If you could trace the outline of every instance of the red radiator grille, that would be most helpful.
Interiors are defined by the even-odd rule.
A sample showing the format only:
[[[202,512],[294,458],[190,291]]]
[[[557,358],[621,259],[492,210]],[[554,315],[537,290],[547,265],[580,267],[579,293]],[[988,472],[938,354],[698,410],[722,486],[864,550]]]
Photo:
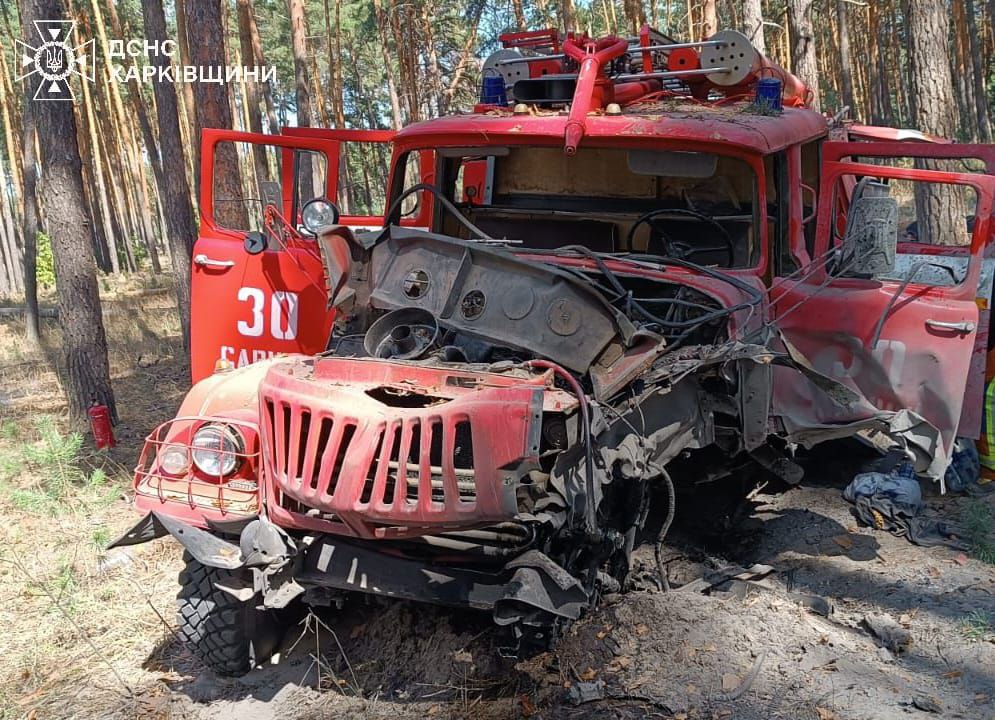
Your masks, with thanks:
[[[542,389],[531,383],[512,387],[465,388],[447,383],[443,373],[433,390],[391,389],[383,368],[395,368],[400,375],[407,368],[374,361],[338,361],[375,364],[381,377],[366,383],[353,367],[348,383],[304,378],[280,365],[269,371],[261,387],[262,441],[268,482],[284,501],[269,508],[276,520],[293,526],[372,537],[411,536],[442,528],[469,526],[510,518],[516,510],[514,498],[518,479],[536,464]],[[386,404],[396,397],[400,406]]]

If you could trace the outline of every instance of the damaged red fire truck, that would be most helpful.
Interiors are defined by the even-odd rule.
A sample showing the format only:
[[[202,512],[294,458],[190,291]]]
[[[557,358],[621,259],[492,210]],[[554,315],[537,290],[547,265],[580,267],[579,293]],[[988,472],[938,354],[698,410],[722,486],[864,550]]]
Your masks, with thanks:
[[[766,477],[798,483],[808,448],[850,436],[909,460],[920,475],[941,482],[957,437],[978,437],[988,339],[995,146],[962,145],[910,131],[848,125],[812,110],[809,90],[731,30],[687,44],[645,27],[635,38],[595,38],[550,30],[508,35],[484,65],[482,102],[472,110],[389,132],[290,128],[275,136],[206,129],[202,144],[201,227],[193,258],[191,340],[193,386],[176,416],[149,434],[135,473],[135,505],[145,517],[116,544],[128,545],[171,534],[186,550],[177,610],[180,636],[218,674],[240,675],[272,653],[284,616],[295,606],[338,606],[361,593],[488,611],[517,650],[546,645],[603,594],[629,588],[633,547],[662,541],[683,498],[720,512]],[[376,218],[338,207],[350,146],[391,154],[384,212]],[[228,210],[253,194],[215,177],[215,158],[234,151],[258,195],[257,230],[235,227]]]

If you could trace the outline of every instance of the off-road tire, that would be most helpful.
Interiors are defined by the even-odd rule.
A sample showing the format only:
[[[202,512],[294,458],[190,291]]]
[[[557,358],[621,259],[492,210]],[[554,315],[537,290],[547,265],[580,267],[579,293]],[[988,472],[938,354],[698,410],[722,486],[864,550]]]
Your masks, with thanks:
[[[256,609],[255,600],[244,602],[218,587],[217,582],[231,587],[232,572],[203,565],[185,553],[185,567],[179,576],[180,588],[177,598],[177,634],[194,655],[218,675],[233,677],[243,675],[271,655],[279,641],[279,625],[272,611]]]

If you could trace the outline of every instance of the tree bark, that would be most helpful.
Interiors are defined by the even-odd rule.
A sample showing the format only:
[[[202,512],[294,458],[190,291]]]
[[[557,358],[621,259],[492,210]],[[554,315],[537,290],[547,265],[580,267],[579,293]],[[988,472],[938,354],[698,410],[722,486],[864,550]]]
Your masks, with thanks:
[[[22,261],[22,256],[19,256],[16,227],[6,189],[7,181],[7,175],[2,155],[0,158],[0,222],[3,226],[1,239],[3,243],[6,269],[13,291],[18,292],[23,289],[23,281],[18,271]]]
[[[908,30],[910,42],[910,61],[912,93],[916,98],[915,117],[918,129],[927,133],[952,138],[957,130],[949,62],[949,18],[944,0],[909,0]],[[942,240],[949,240],[949,244],[965,244],[967,240],[965,224],[966,206],[958,188],[917,182],[915,194],[919,242],[937,244]],[[931,169],[952,169],[950,162],[917,160],[916,166]]]
[[[186,133],[191,143],[186,147],[189,158],[189,165],[193,174],[193,193],[192,198],[195,203],[199,195],[199,173],[200,135],[196,118],[193,83],[182,82],[180,86],[183,107],[186,113]],[[174,4],[176,16],[177,42],[179,53],[179,65],[186,66],[191,65],[191,58],[189,48],[186,14],[186,0],[175,0]]]
[[[793,72],[812,92],[812,109],[820,110],[819,86],[815,39],[812,21],[812,10],[813,0],[789,0],[788,4],[791,34],[794,40],[792,52]]]
[[[429,116],[438,116],[442,114],[442,82],[438,56],[432,25],[432,9],[430,4],[431,0],[422,0],[420,19],[422,25],[424,40],[424,48],[427,83],[429,90],[428,98]]]
[[[156,82],[154,88],[159,135],[159,149],[163,176],[169,180],[160,187],[163,211],[166,221],[175,292],[185,348],[189,347],[189,340],[191,255],[197,231],[189,199],[190,195],[186,177],[175,86],[171,83]],[[142,5],[145,34],[151,42],[160,43],[166,41],[167,35],[162,0],[144,0]],[[170,60],[162,55],[148,59],[155,67],[168,67]]]
[[[185,5],[187,39],[190,51],[190,63],[201,68],[203,72],[223,72],[226,63],[224,45],[217,40],[224,35],[221,0],[181,0]],[[199,82],[194,84],[194,104],[196,123],[195,144],[198,149],[195,176],[199,178],[202,159],[199,151],[202,130],[208,128],[233,128],[233,118],[227,89],[224,83]],[[221,143],[216,148],[214,160],[214,187],[217,198],[242,199],[241,176],[236,148],[230,143]],[[243,202],[219,202],[214,209],[215,219],[225,227],[238,230],[248,229],[249,224],[247,210]]]
[[[835,0],[839,39],[839,60],[838,65],[842,83],[842,89],[843,103],[851,108],[851,116],[856,116],[857,112],[855,105],[852,74],[851,69],[851,61],[849,37],[849,24],[846,11],[846,0]]]
[[[523,0],[512,0],[512,6],[516,24],[516,29],[520,32],[527,30],[527,22],[524,10]]]
[[[252,43],[253,9],[251,0],[237,0],[238,31],[240,43],[240,58],[242,66],[251,67],[256,65]],[[262,124],[261,97],[258,81],[250,77],[245,80],[245,101],[249,130],[254,133],[263,133]],[[252,145],[256,179],[264,181],[270,179],[265,147],[261,145]]]
[[[19,208],[22,202],[23,190],[23,179],[20,164],[20,153],[15,139],[17,135],[17,129],[14,119],[14,112],[15,108],[12,97],[8,98],[7,77],[7,69],[5,60],[0,66],[0,70],[4,76],[0,81],[0,114],[2,118],[7,155],[11,171],[11,181],[13,192],[14,207]],[[0,44],[0,56],[5,52],[5,48]]]
[[[379,31],[380,39],[379,43],[381,51],[391,108],[392,128],[399,131],[403,125],[400,97],[394,77],[394,64],[390,53],[389,42],[391,40],[390,21],[382,6],[381,0],[373,0],[374,14]]]
[[[81,161],[76,139],[76,122],[71,104],[62,102],[37,102],[34,107],[40,143],[48,235],[51,239],[57,285],[58,306],[67,394],[71,421],[79,425],[85,424],[87,407],[94,401],[108,406],[113,421],[118,419],[110,379],[109,364],[93,255],[89,245],[88,232],[91,222],[84,198]],[[65,19],[65,13],[60,0],[24,0],[22,7],[22,30],[25,37],[32,37],[33,21],[43,19]],[[25,85],[26,101],[30,103],[40,78],[35,73]]]
[[[260,37],[253,13],[249,13],[247,20],[249,36],[255,65],[262,68],[267,65],[263,51]],[[269,133],[275,133],[279,132],[280,125],[272,95],[271,85],[267,82],[260,84],[266,109]]]
[[[337,81],[337,69],[340,65],[341,55],[341,43],[340,0],[336,0],[336,18],[334,30],[332,24],[329,0],[323,0],[323,4],[326,46],[329,93],[335,127],[340,128],[344,127],[344,99],[341,93],[342,88]]]
[[[575,10],[573,0],[559,0],[560,15],[562,30],[565,31],[578,30]]]
[[[717,31],[718,27],[716,7],[716,0],[703,0],[702,12],[701,39],[707,39]]]
[[[37,172],[35,153],[35,126],[33,102],[26,102],[22,115],[23,148],[22,159],[22,174],[24,181],[23,238],[24,243],[23,274],[25,305],[25,337],[29,343],[37,345],[40,341],[40,330],[37,288],[37,246],[38,220],[35,201]]]
[[[981,45],[975,13],[974,0],[965,0],[965,9],[967,17],[969,47],[974,63],[973,83],[976,118],[979,140],[984,143],[992,143],[993,139],[989,115],[986,89],[985,76],[988,69],[981,51]],[[989,16],[989,23],[995,22],[995,17]]]
[[[128,174],[122,177],[127,186],[126,192],[130,197],[134,210],[140,236],[146,248],[155,274],[161,272],[158,256],[146,181],[140,150],[131,122],[132,117],[125,113],[123,102],[117,83],[112,82],[108,84],[112,104],[111,109],[115,117],[114,128],[119,135],[121,146],[125,151],[123,155],[123,165]],[[108,69],[112,63],[107,36],[100,6],[97,0],[90,0],[90,3],[99,42]],[[120,24],[113,9],[113,3],[108,0],[112,27],[116,34],[121,35]],[[133,86],[133,93],[137,91],[137,81]]]
[[[290,17],[292,53],[294,58],[297,113],[297,125],[301,127],[309,127],[311,123],[311,114],[310,110],[311,100],[307,76],[307,57],[305,13],[304,0],[288,0],[288,6]]]
[[[973,95],[974,87],[973,83],[974,63],[970,55],[967,37],[968,31],[963,2],[955,2],[950,5],[953,35],[953,45],[949,54],[949,61],[951,76],[954,82],[955,95],[957,102],[957,113],[958,125],[964,137],[975,137],[977,133],[975,107]]]
[[[109,271],[118,275],[121,271],[118,250],[118,241],[119,235],[114,222],[110,194],[107,189],[107,165],[103,162],[101,154],[101,141],[98,132],[94,100],[88,83],[81,86],[83,93],[83,112],[89,139],[91,168],[96,192],[93,198],[99,215],[99,221],[103,229],[103,238],[107,245]],[[98,218],[94,217],[96,223]]]
[[[342,129],[346,128],[345,101],[345,87],[342,66],[342,24],[341,13],[343,0],[335,0],[335,17],[334,46],[335,62],[329,57],[329,69],[330,77],[334,79],[334,85],[333,94],[335,106],[335,119],[336,127]],[[373,125],[369,127],[377,127]]]
[[[764,35],[764,21],[762,5],[762,0],[743,0],[743,23],[744,33],[750,40],[754,46],[761,54],[766,55],[766,47]]]

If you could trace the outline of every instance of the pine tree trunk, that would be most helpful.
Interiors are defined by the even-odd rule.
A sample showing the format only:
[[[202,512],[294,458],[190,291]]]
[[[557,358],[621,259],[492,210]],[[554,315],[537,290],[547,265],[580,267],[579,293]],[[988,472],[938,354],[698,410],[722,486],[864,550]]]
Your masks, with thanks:
[[[311,100],[307,74],[307,48],[306,44],[307,32],[305,21],[305,15],[304,0],[288,0],[291,30],[291,41],[295,70],[297,117],[297,125],[301,127],[309,127],[312,123],[310,110]]]
[[[561,27],[563,31],[579,30],[577,23],[573,0],[559,0]]]
[[[21,153],[16,141],[17,130],[13,117],[14,106],[12,97],[8,98],[7,77],[7,69],[5,61],[0,66],[3,77],[0,81],[0,114],[2,121],[8,160],[11,170],[11,185],[13,192],[14,208],[21,208],[23,193],[23,181],[20,163],[20,157]],[[0,45],[0,57],[5,49]]]
[[[839,53],[838,64],[842,86],[843,104],[850,107],[852,116],[857,116],[857,109],[855,103],[851,65],[852,60],[850,52],[849,31],[849,23],[846,10],[846,0],[835,0],[839,39]]]
[[[811,105],[816,110],[820,110],[820,99],[815,40],[812,19],[812,10],[813,0],[789,0],[788,4],[791,34],[794,40],[792,52],[793,72],[811,90],[813,97]]]
[[[191,64],[200,67],[202,72],[210,72],[226,65],[224,44],[217,41],[224,33],[222,15],[221,0],[181,0],[185,3],[186,28]],[[200,177],[200,156],[201,130],[209,128],[233,128],[233,117],[226,84],[199,82],[194,84],[195,99],[193,105],[195,110],[197,159],[196,176]],[[214,189],[216,198],[234,200],[243,199],[239,161],[235,147],[230,143],[221,143],[216,148],[214,162]],[[214,209],[214,217],[222,226],[237,230],[249,229],[248,211],[243,202],[218,202]]]
[[[58,306],[67,394],[71,420],[78,425],[85,423],[87,407],[95,401],[105,404],[116,422],[117,414],[110,379],[108,356],[94,261],[88,240],[88,232],[91,222],[86,206],[82,183],[81,162],[76,139],[76,125],[72,105],[61,102],[37,102],[34,107],[41,150],[41,164],[45,187],[47,230],[51,239],[57,285]],[[25,37],[32,37],[33,20],[65,18],[60,0],[23,0],[22,27]],[[26,101],[30,102],[39,79],[35,74],[26,84]]]
[[[442,83],[437,50],[431,20],[432,10],[430,6],[430,0],[422,0],[420,19],[424,37],[423,50],[425,54],[427,82],[429,93],[427,99],[430,110],[429,116],[438,116],[442,114]]]
[[[910,57],[912,94],[916,97],[916,118],[918,130],[950,138],[954,136],[957,128],[949,63],[949,18],[944,0],[909,0],[908,30],[910,39]],[[916,183],[916,202],[919,242],[935,244],[944,239],[951,239],[951,244],[964,244],[967,240],[965,224],[966,207],[958,188],[933,184]],[[919,161],[915,166],[930,169],[956,169],[947,161]]]
[[[186,147],[193,179],[193,192],[192,199],[195,203],[199,197],[199,171],[200,135],[196,117],[194,91],[192,83],[183,82],[179,84],[182,101],[182,106],[185,110],[186,120],[186,135],[190,142]],[[176,15],[177,41],[179,53],[179,66],[191,66],[187,25],[186,0],[175,0],[174,5]]]
[[[345,103],[345,88],[342,67],[342,22],[341,18],[342,0],[335,0],[335,17],[334,44],[335,62],[329,57],[329,68],[330,78],[334,78],[333,89],[333,95],[335,106],[335,126],[342,129],[346,128]],[[371,128],[378,125],[370,125]]]
[[[703,0],[702,11],[702,22],[700,32],[700,39],[707,39],[717,31],[717,21],[716,4],[715,0]]]
[[[24,181],[23,235],[24,243],[23,266],[23,277],[25,304],[25,337],[30,344],[40,343],[40,331],[37,288],[37,246],[38,220],[35,201],[37,172],[35,153],[35,135],[34,102],[26,102],[22,114],[22,174]]]
[[[976,123],[978,130],[978,139],[984,143],[992,143],[993,139],[988,109],[985,78],[987,67],[981,52],[982,43],[979,34],[975,13],[974,0],[965,0],[968,29],[968,39],[970,50],[974,63],[973,86],[976,117]],[[989,23],[995,22],[995,17],[989,16]]]
[[[172,83],[156,82],[154,88],[159,135],[159,146],[163,176],[170,180],[161,186],[161,201],[166,223],[175,292],[185,348],[189,346],[189,338],[191,255],[197,231],[193,215],[185,170],[186,166],[183,154],[175,87]],[[151,42],[161,43],[168,39],[162,0],[145,0],[142,4],[145,34]],[[151,57],[149,62],[158,67],[167,67],[170,61],[166,56]]]
[[[381,0],[373,0],[375,18],[378,26],[380,40],[379,44],[383,61],[391,109],[392,128],[398,131],[403,125],[400,97],[394,77],[394,66],[389,47],[389,42],[391,38],[390,29],[390,21],[382,6]]]
[[[115,275],[121,272],[118,254],[118,241],[112,217],[112,212],[106,180],[106,167],[101,158],[101,144],[98,134],[92,94],[88,83],[82,83],[83,111],[89,139],[91,167],[95,187],[94,204],[99,208],[99,222],[103,229],[103,238],[107,244],[109,268]],[[93,218],[96,223],[98,218]]]
[[[237,0],[238,31],[240,43],[240,58],[242,66],[251,67],[256,65],[252,43],[253,6],[251,0]],[[245,104],[249,130],[254,133],[262,133],[261,95],[258,82],[251,77],[245,80]],[[265,146],[260,145],[253,145],[253,157],[257,181],[270,179],[266,156]]]
[[[754,46],[761,54],[766,55],[766,47],[764,35],[764,21],[762,5],[762,0],[743,0],[743,24],[744,32]]]
[[[520,32],[527,30],[527,22],[523,5],[523,0],[512,0],[512,6],[516,24],[516,29]]]
[[[9,269],[13,287],[18,292],[23,291],[23,279],[17,271],[22,262],[23,255],[20,248],[18,236],[20,232],[12,211],[12,203],[9,199],[6,189],[8,172],[4,158],[0,155],[0,221],[4,226],[6,249],[9,260]]]
[[[108,84],[115,130],[119,135],[120,148],[124,150],[121,164],[127,174],[118,177],[126,183],[126,193],[133,209],[138,234],[146,247],[155,273],[161,272],[155,242],[155,234],[151,224],[151,210],[148,199],[148,191],[143,169],[140,150],[131,123],[133,117],[125,112],[123,102],[117,83],[113,82]],[[103,54],[106,67],[110,67],[112,63],[107,35],[100,6],[97,0],[91,0],[90,4],[99,43]],[[113,4],[109,3],[115,34],[120,34],[120,26],[113,11]]]
[[[974,88],[972,78],[974,70],[974,64],[969,52],[967,36],[968,32],[963,2],[953,2],[951,6],[951,16],[953,27],[953,46],[949,58],[951,76],[954,82],[955,94],[957,101],[957,110],[958,126],[965,137],[973,137],[977,134],[975,108],[973,94]]]
[[[18,251],[15,233],[15,224],[13,220],[5,187],[7,183],[6,173],[2,156],[0,156],[0,227],[0,242],[3,246],[4,266],[5,273],[9,279],[9,284],[14,293],[20,292],[24,284],[18,271],[21,260],[18,256]]]
[[[0,267],[0,295],[13,297],[18,294],[14,283],[18,273],[18,269],[15,258],[12,258],[9,248],[10,244],[9,235],[9,229],[5,223],[0,222],[0,258],[2,267]]]
[[[263,69],[267,65],[263,51],[260,37],[253,13],[249,13],[247,20],[247,26],[252,48],[252,55],[256,66]],[[279,132],[280,125],[272,95],[272,90],[269,83],[265,82],[260,85],[266,109],[269,134]]]
[[[325,30],[329,95],[332,107],[332,115],[337,128],[344,127],[344,98],[339,94],[336,79],[336,69],[341,60],[340,31],[339,17],[337,17],[334,32],[332,26],[331,13],[328,0],[323,0],[323,15]],[[339,10],[340,2],[336,2],[336,12]],[[343,124],[338,124],[341,116]]]

